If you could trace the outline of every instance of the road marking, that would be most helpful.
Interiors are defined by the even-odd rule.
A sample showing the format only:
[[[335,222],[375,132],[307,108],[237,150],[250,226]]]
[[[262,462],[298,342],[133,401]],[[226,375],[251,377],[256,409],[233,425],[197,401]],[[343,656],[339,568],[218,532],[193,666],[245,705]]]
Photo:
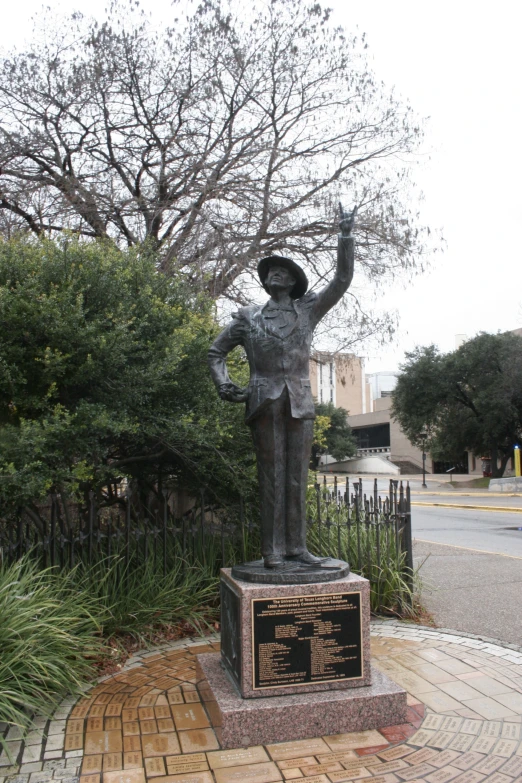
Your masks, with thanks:
[[[487,550],[476,549],[457,545],[445,544],[440,542],[423,539],[418,538],[414,536],[414,542],[417,541],[421,543],[429,543],[433,544],[447,547],[452,548],[462,549],[468,551],[476,552],[482,554],[490,554],[494,555],[501,556],[513,559],[518,559],[522,560],[522,556],[508,555],[504,553]]]
[[[447,508],[466,509],[496,512],[522,513],[522,508],[502,507],[466,504],[455,504],[431,502],[412,501],[411,506],[419,506],[436,507]]]

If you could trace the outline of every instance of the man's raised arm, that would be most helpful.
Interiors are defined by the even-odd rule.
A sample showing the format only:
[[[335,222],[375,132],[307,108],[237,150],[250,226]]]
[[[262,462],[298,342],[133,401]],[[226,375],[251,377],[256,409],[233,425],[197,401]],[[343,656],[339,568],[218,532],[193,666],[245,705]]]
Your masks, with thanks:
[[[354,269],[354,239],[351,233],[356,215],[357,207],[350,213],[345,213],[340,204],[341,219],[339,224],[340,232],[338,236],[337,265],[335,275],[329,284],[319,291],[313,307],[317,322],[340,300],[349,287],[353,277]]]

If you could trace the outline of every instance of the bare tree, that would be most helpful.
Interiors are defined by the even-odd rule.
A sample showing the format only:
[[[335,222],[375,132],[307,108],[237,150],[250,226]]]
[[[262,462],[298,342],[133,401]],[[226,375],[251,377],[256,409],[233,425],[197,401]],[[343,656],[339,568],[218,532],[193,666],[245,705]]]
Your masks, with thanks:
[[[306,6],[299,0],[275,0],[244,17],[226,11],[220,0],[207,0],[185,19],[158,33],[128,5],[115,5],[101,26],[76,14],[62,25],[45,22],[30,51],[14,53],[0,62],[0,213],[9,214],[9,221],[38,235],[69,230],[130,245],[148,240],[158,252],[164,269],[177,268],[217,298],[224,296],[239,302],[248,300],[248,275],[261,255],[276,252],[292,255],[312,269],[315,284],[327,275],[334,255],[335,209],[339,196],[358,202],[358,260],[368,277],[379,280],[397,270],[414,270],[423,251],[424,234],[411,207],[410,161],[422,135],[411,109],[376,81],[366,65],[363,42],[332,26],[328,13],[317,4]],[[382,329],[383,322],[368,320],[367,332]]]

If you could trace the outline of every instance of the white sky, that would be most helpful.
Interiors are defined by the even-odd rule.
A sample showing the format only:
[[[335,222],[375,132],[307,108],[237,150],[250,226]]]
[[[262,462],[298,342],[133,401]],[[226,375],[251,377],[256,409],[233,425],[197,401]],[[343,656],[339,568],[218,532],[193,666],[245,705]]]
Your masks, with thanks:
[[[425,224],[442,229],[447,245],[443,254],[437,256],[430,271],[404,288],[398,284],[385,294],[390,306],[399,310],[402,324],[393,344],[367,357],[367,372],[396,369],[407,349],[435,342],[443,351],[453,350],[455,333],[471,336],[480,331],[508,330],[522,325],[521,181],[522,177],[521,7],[515,0],[499,0],[487,3],[480,0],[368,0],[329,0],[338,21],[348,28],[366,32],[371,61],[378,77],[410,101],[417,113],[428,118],[425,149],[426,155],[415,177],[426,197],[421,207]],[[31,31],[30,16],[42,6],[41,0],[24,0],[18,4],[3,2],[0,32],[0,48],[22,43]],[[77,9],[87,14],[102,15],[106,0],[50,1],[51,8],[68,12]],[[172,14],[168,0],[148,0],[142,4],[158,19],[168,23]]]

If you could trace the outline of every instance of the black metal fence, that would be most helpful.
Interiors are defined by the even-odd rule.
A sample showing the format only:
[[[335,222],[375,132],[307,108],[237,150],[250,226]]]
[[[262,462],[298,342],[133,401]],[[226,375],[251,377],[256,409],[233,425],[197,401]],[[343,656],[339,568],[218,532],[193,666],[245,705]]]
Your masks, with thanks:
[[[387,590],[412,595],[414,572],[413,564],[410,487],[399,480],[390,480],[387,494],[383,496],[378,490],[378,481],[374,478],[372,492],[364,493],[362,478],[351,484],[348,476],[342,484],[335,476],[332,484],[327,484],[325,476],[322,484],[316,483],[308,498],[308,540],[312,551],[322,555],[334,556],[350,562],[352,570],[368,578],[374,590],[376,605]],[[397,579],[402,579],[403,585],[397,585]]]
[[[119,495],[118,501],[110,506],[97,503],[93,492],[85,504],[71,503],[56,495],[51,495],[46,503],[34,508],[20,509],[17,514],[0,519],[0,562],[11,562],[30,552],[44,567],[53,566],[70,569],[79,563],[90,564],[115,555],[121,556],[126,563],[152,560],[165,574],[173,557],[180,558],[187,563],[207,561],[209,552],[224,565],[236,559],[235,551],[246,556],[245,546],[248,536],[257,528],[241,501],[238,508],[228,508],[208,501],[202,491],[184,514],[176,515],[172,509],[172,499],[177,493],[166,490],[162,491],[152,509],[136,503],[131,491],[127,490]]]
[[[204,491],[190,501],[190,507],[183,513],[176,513],[175,490],[161,491],[151,509],[137,503],[128,487],[111,506],[97,504],[93,493],[85,504],[68,503],[61,497],[53,495],[35,511],[29,508],[0,520],[0,561],[12,562],[30,551],[43,566],[73,567],[80,562],[87,564],[118,554],[128,563],[153,559],[156,567],[166,573],[173,558],[182,558],[186,563],[200,562],[220,567],[259,557],[259,533],[256,510],[241,501],[235,506],[227,507],[209,501]],[[339,482],[336,477],[330,485],[324,480],[309,487],[307,508],[309,548],[315,553],[347,560],[355,571],[376,582],[389,571],[400,571],[411,585],[413,571],[410,490],[408,485],[392,479],[384,497],[379,492],[376,478],[371,492],[365,494],[362,480]]]

